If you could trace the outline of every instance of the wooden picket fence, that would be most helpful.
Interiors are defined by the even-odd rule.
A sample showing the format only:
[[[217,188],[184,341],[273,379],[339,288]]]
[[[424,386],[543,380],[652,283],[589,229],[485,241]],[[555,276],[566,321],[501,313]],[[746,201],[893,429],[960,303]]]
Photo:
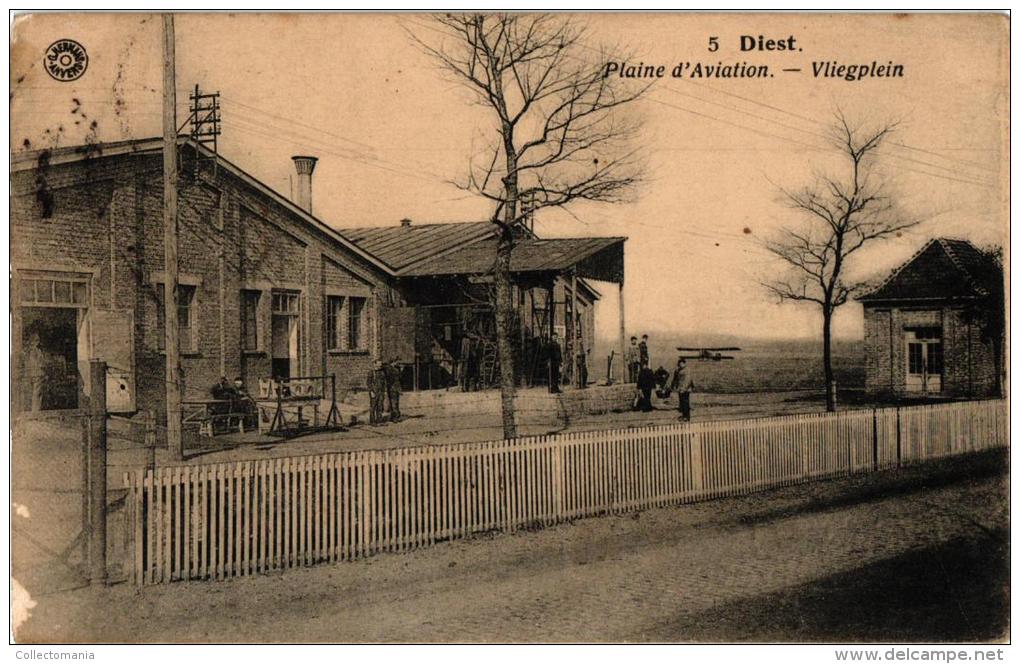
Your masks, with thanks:
[[[711,499],[822,478],[841,476],[1007,445],[1008,415],[1006,401],[976,401],[940,405],[841,412],[574,433],[496,441],[160,468],[127,474],[129,525],[134,534],[132,578],[137,584],[244,576],[311,564],[359,558],[386,551],[403,551],[487,531],[504,531],[548,525],[575,518]]]

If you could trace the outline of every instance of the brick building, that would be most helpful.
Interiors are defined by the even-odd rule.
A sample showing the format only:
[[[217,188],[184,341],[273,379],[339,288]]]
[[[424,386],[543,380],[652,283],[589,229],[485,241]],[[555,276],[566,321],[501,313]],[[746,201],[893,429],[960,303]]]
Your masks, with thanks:
[[[87,147],[20,153],[13,159],[11,202],[13,352],[15,376],[44,368],[47,386],[42,409],[76,408],[78,375],[86,375],[89,357],[103,357],[124,389],[110,389],[110,409],[163,408],[165,367],[162,326],[164,269],[161,141],[154,139]],[[401,302],[383,265],[297,204],[287,200],[224,159],[197,163],[192,145],[183,144],[179,196],[179,314],[184,398],[204,398],[220,376],[243,376],[250,389],[261,376],[335,373],[348,382],[363,380],[376,353],[375,318],[380,305]]]
[[[940,395],[958,397],[979,397],[994,395],[1000,389],[1002,329],[994,322],[1003,318],[1003,271],[998,261],[966,241],[938,238],[928,242],[909,260],[890,274],[879,286],[859,298],[864,307],[866,369],[866,388],[869,393],[901,396],[920,395]]]
[[[295,157],[297,201],[292,202],[221,157],[182,140],[179,194],[179,313],[184,399],[208,398],[210,387],[221,377],[241,376],[252,392],[262,377],[335,374],[341,386],[361,386],[375,358],[401,360],[408,387],[441,387],[449,383],[457,360],[457,343],[469,319],[483,335],[491,318],[486,279],[494,254],[491,223],[415,224],[407,222],[379,229],[336,229],[311,214],[314,157]],[[102,357],[110,367],[108,398],[111,411],[164,410],[163,296],[164,268],[161,140],[139,140],[18,153],[12,158],[11,235],[13,374],[16,385],[31,385],[30,375],[45,375],[42,404],[33,404],[31,390],[15,390],[15,409],[74,409],[90,358]],[[591,348],[597,292],[584,278],[608,278],[622,283],[623,239],[541,240],[523,230],[514,265],[522,347],[556,329],[569,347]]]

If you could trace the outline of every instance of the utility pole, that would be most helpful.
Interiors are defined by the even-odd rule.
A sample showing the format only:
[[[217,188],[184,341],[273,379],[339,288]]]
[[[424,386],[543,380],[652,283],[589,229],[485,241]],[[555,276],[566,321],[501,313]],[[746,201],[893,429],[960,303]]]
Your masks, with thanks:
[[[164,309],[166,377],[167,443],[171,459],[178,461],[183,459],[183,448],[181,430],[181,401],[178,311],[178,285],[177,190],[178,181],[177,146],[174,16],[168,13],[163,15],[164,34],[163,123],[164,244],[165,252]]]

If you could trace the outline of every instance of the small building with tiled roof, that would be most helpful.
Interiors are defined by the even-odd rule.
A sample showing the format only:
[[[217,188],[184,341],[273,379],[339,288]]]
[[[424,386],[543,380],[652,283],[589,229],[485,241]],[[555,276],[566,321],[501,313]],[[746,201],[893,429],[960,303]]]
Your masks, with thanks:
[[[994,323],[1005,316],[995,308],[1003,307],[1003,270],[997,259],[965,240],[937,238],[931,240],[877,286],[858,299],[864,307],[866,370],[866,390],[873,394],[966,397],[990,396],[998,392],[1002,347],[1001,326]]]

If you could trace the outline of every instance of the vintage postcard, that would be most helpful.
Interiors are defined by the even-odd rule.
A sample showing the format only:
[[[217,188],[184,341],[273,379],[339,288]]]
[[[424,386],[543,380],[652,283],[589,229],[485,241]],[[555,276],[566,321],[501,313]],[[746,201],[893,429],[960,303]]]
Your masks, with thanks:
[[[1010,634],[1008,357],[1010,28],[1009,13],[487,13],[12,13],[10,35],[11,638],[25,658],[46,658],[48,644],[79,644],[65,652],[91,659],[90,643],[829,643],[970,643],[971,659],[1000,657]],[[938,659],[942,649],[866,648],[880,659]]]

